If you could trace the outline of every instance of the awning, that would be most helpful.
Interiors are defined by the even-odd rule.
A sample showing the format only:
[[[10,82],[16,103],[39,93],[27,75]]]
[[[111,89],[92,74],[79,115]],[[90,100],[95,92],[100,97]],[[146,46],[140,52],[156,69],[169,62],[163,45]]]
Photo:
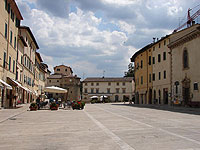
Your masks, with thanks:
[[[34,93],[32,91],[27,88],[23,86],[18,82],[13,79],[12,79],[8,77],[7,78],[17,86],[25,90],[30,93]]]
[[[32,91],[25,87],[22,87],[23,89],[30,93],[34,93]]]
[[[1,83],[5,86],[6,86],[7,89],[12,90],[12,86],[11,86],[7,83],[0,79],[0,83]]]
[[[44,90],[45,92],[54,93],[67,93],[67,90],[59,87],[52,86],[50,87],[45,87]]]

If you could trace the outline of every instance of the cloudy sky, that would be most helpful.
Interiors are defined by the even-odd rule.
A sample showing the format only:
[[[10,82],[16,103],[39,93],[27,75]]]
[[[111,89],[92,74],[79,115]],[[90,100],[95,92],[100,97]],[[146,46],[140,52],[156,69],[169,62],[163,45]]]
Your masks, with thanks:
[[[151,43],[154,36],[159,38],[170,33],[182,23],[186,20],[187,12],[188,8],[194,8],[194,10],[190,12],[193,13],[200,7],[194,7],[200,4],[199,0],[16,0],[16,1],[24,19],[22,24],[30,27],[38,43],[40,48],[38,51],[40,52],[45,63],[49,64],[49,68],[52,72],[54,66],[62,64],[69,66],[71,66],[75,74],[82,78],[91,77],[99,77],[103,76],[103,72],[106,77],[118,77],[123,76],[130,62],[130,58],[135,52],[149,43]]]

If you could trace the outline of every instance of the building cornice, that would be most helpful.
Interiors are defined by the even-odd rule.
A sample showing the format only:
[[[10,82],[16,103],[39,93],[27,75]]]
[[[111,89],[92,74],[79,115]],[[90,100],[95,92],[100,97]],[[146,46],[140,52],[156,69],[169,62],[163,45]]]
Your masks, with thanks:
[[[195,28],[197,29],[193,30],[187,34],[186,34],[180,38],[179,38],[176,40],[170,43],[168,46],[170,49],[173,49],[181,45],[183,45],[183,44],[188,42],[200,36],[200,28]]]

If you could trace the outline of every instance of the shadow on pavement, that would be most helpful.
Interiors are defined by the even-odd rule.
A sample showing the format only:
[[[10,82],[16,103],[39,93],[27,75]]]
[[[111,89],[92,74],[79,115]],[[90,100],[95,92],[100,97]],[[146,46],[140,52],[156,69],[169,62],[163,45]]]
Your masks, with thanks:
[[[200,108],[183,107],[174,106],[162,105],[148,105],[142,104],[144,105],[134,104],[121,104],[123,103],[119,104],[119,103],[117,104],[110,104],[113,105],[120,106],[131,107],[142,108],[146,108],[158,110],[168,111],[182,113],[197,115],[200,115]]]

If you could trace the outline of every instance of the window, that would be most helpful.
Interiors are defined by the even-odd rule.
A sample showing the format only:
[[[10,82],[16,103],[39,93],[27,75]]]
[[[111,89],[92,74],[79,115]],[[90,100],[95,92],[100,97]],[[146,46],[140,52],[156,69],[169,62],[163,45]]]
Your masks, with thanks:
[[[13,60],[13,72],[15,72],[15,60]]]
[[[85,86],[87,86],[87,83],[85,83]]]
[[[16,36],[14,39],[14,48],[16,48]]]
[[[21,64],[23,64],[23,56],[21,56]]]
[[[108,88],[107,91],[107,93],[110,93],[110,88]]]
[[[143,68],[143,60],[141,60],[141,68]]]
[[[18,80],[18,71],[16,71],[16,80]]]
[[[153,57],[153,64],[155,64],[155,57]]]
[[[159,72],[159,81],[161,78],[161,72]]]
[[[5,37],[7,40],[7,32],[8,28],[7,23],[5,23]]]
[[[163,52],[163,60],[166,60],[166,52]]]
[[[11,30],[10,32],[10,43],[12,46],[12,34],[13,34]]]
[[[159,47],[160,49],[161,45],[159,42]]]
[[[116,85],[119,86],[119,82],[117,82]]]
[[[96,83],[96,86],[99,86],[99,83]]]
[[[143,83],[143,76],[141,76],[141,86]]]
[[[26,76],[24,74],[24,83],[26,83]]]
[[[65,69],[66,72],[69,70]]]
[[[123,86],[125,86],[125,84],[127,83],[123,82]]]
[[[125,93],[126,93],[126,89],[122,89],[122,92]]]
[[[99,93],[99,89],[96,89],[96,93]]]
[[[26,57],[24,57],[24,60],[25,64],[24,64],[26,67]]]
[[[185,49],[183,52],[183,68],[185,69],[189,67],[188,55],[188,51]]]
[[[51,83],[51,80],[49,80],[49,83]]]
[[[139,69],[139,63],[137,63],[137,69]]]
[[[4,52],[4,58],[3,63],[3,67],[6,68],[6,52]]]
[[[91,86],[95,85],[93,84],[95,83],[91,83]]]
[[[59,82],[59,80],[56,81]]]
[[[198,90],[198,83],[196,81],[194,84],[194,90]]]
[[[60,71],[60,69],[57,69],[57,71]]]
[[[112,83],[108,82],[108,86],[111,86],[111,84]]]
[[[153,81],[155,81],[155,73],[153,73]]]
[[[162,55],[158,54],[158,62],[162,61],[161,60],[161,56]]]
[[[7,0],[5,0],[5,8],[7,11]]]
[[[87,88],[85,88],[84,92],[87,93],[88,93],[87,90]]]
[[[9,56],[9,70],[11,70],[11,56]]]
[[[119,89],[117,87],[116,92],[117,93],[119,93]]]
[[[94,93],[94,89],[91,89],[91,93]]]
[[[149,65],[151,65],[151,56],[149,56]]]
[[[164,79],[166,79],[166,71],[164,71]]]
[[[151,84],[151,74],[149,74],[149,81]]]
[[[155,47],[153,47],[153,51],[155,51]]]
[[[164,40],[164,45],[166,45],[166,40]]]

